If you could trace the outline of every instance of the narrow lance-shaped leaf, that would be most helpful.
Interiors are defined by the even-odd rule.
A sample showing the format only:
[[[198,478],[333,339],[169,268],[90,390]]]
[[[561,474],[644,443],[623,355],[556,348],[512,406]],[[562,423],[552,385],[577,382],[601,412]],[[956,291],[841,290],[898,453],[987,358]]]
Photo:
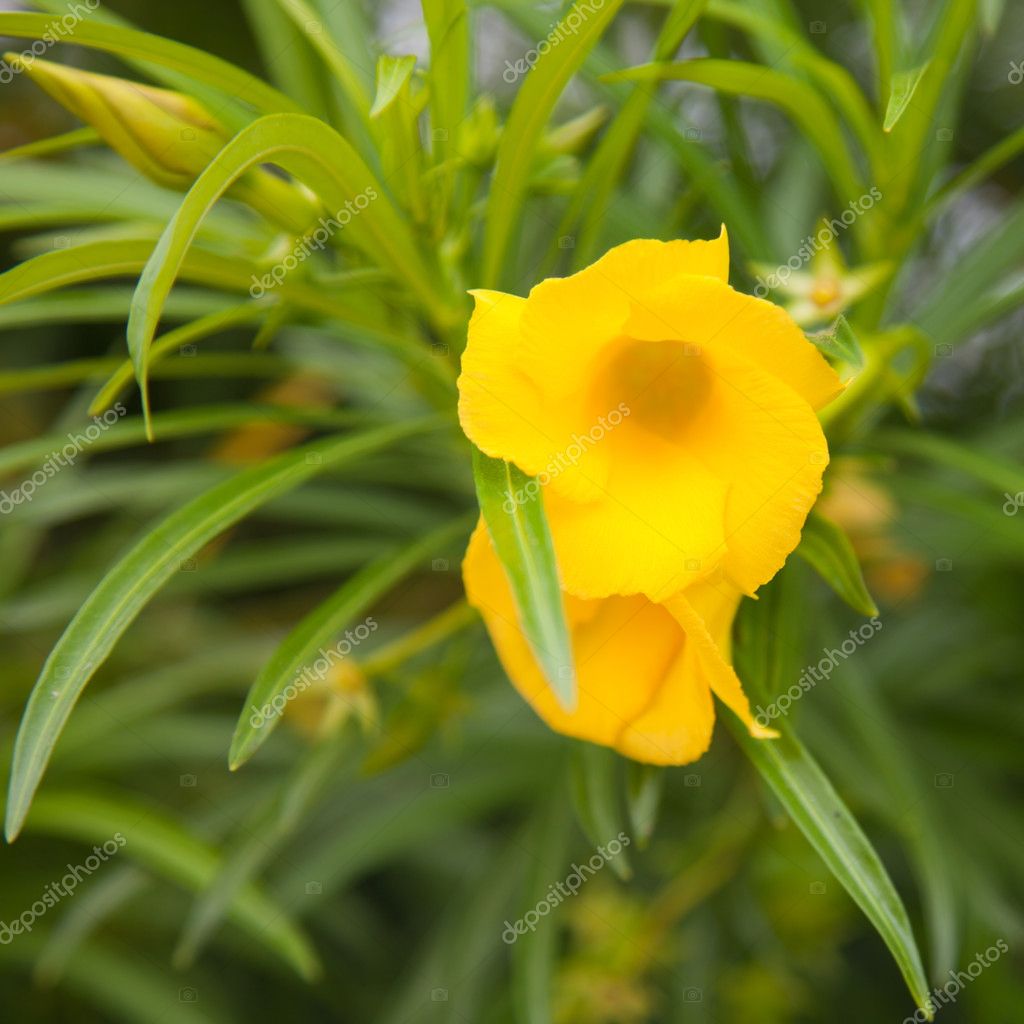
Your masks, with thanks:
[[[362,614],[393,585],[414,569],[422,561],[468,528],[468,523],[458,519],[421,538],[397,552],[384,555],[353,576],[295,626],[269,660],[249,690],[232,739],[229,755],[229,766],[233,771],[244,764],[269,737],[279,720],[272,702],[291,685],[302,668],[319,650],[357,616]]]
[[[575,668],[554,550],[539,488],[528,486],[532,481],[513,464],[491,458],[474,448],[474,476],[481,512],[512,589],[524,634],[543,672],[560,703],[571,711],[576,705]]]
[[[854,370],[861,370],[864,365],[863,351],[851,326],[844,316],[840,315],[835,322],[831,329],[806,335],[808,339],[827,356],[838,362],[849,364]]]
[[[607,0],[598,10],[588,4],[574,4],[563,19],[550,33],[558,41],[557,45],[550,45],[529,71],[517,95],[502,135],[488,199],[481,283],[489,287],[497,283],[508,252],[509,243],[519,218],[530,169],[539,140],[561,93],[621,6],[624,0]],[[571,17],[579,23],[577,29],[571,32],[566,25]]]
[[[81,607],[49,655],[29,699],[15,743],[6,816],[6,835],[12,841],[19,833],[54,746],[83,689],[137,615],[186,560],[213,538],[257,507],[295,487],[321,471],[377,449],[436,424],[436,419],[389,426],[359,435],[327,438],[291,451],[237,475],[185,504],[152,529],[111,569]]]
[[[732,713],[725,714],[726,722],[746,755],[827,866],[878,931],[888,947],[915,1001],[931,1020],[928,986],[916,941],[905,908],[878,854],[812,755],[802,745],[780,715],[771,722],[781,733],[775,740],[756,740]],[[787,566],[776,580],[761,591],[757,602],[746,602],[740,612],[740,640],[736,649],[738,670],[754,698],[769,702],[798,675],[807,612],[798,566]]]
[[[893,77],[889,93],[889,97],[883,124],[883,129],[886,133],[891,132],[902,116],[913,97],[915,91],[931,61],[926,61],[916,67],[897,72]]]
[[[850,607],[867,616],[877,616],[879,611],[867,588],[857,556],[849,539],[841,527],[818,513],[812,512],[806,522],[797,551]]]
[[[262,112],[295,111],[299,109],[290,99],[255,76],[221,59],[190,46],[149,33],[101,22],[91,18],[78,21],[74,29],[74,45],[102,50],[133,61],[149,61],[214,87],[226,97],[245,97],[246,103]],[[1,12],[0,17],[0,35],[41,40],[54,29],[51,15]]]
[[[797,78],[763,66],[742,61],[701,58],[668,64],[649,64],[604,76],[609,81],[684,80],[706,85],[731,95],[747,96],[775,104],[789,115],[815,147],[840,196],[845,199],[855,199],[865,191],[860,173],[854,163],[838,121],[831,109],[813,87]]]
[[[414,291],[438,324],[450,326],[453,314],[439,298],[440,290],[417,248],[408,227],[385,194],[383,187],[353,148],[337,132],[314,118],[284,113],[259,119],[237,134],[196,181],[164,231],[140,279],[128,327],[128,341],[145,407],[148,412],[146,381],[149,350],[165,301],[203,218],[232,183],[253,166],[267,161],[277,164],[311,187],[330,210],[338,211],[361,196],[366,202],[351,216],[347,229],[379,262]]]
[[[801,743],[784,728],[779,739],[767,741],[752,739],[743,725],[728,712],[726,716],[733,734],[757,770],[828,867],[876,928],[890,950],[917,1004],[927,1008],[929,992],[918,949],[904,906],[875,850],[815,760]]]
[[[60,792],[42,795],[27,822],[30,831],[93,842],[114,836],[123,838],[123,856],[176,883],[200,891],[217,876],[221,861],[219,854],[169,819],[144,806],[90,792]],[[270,900],[249,882],[233,893],[228,908],[229,917],[258,942],[270,948],[304,978],[311,980],[319,974],[320,966],[314,949],[306,936],[291,920],[283,908]]]

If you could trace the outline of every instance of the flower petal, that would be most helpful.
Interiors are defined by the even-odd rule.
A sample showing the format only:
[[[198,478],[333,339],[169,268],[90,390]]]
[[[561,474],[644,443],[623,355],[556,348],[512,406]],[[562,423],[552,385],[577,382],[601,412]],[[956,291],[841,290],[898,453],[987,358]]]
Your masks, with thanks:
[[[783,381],[814,408],[820,408],[842,392],[844,386],[834,370],[783,309],[767,301],[743,294],[722,283],[706,277],[689,277],[664,284],[643,303],[635,302],[625,329],[631,337],[644,340],[681,340],[709,350],[727,350],[742,356]]]
[[[741,595],[734,588],[720,581],[712,582],[708,581],[696,585],[670,598],[664,606],[676,619],[686,632],[687,642],[693,646],[714,694],[736,714],[755,738],[777,738],[778,732],[758,724],[750,709],[749,702],[738,677],[729,660],[731,645],[730,638],[732,621]]]
[[[606,490],[598,500],[584,503],[565,499],[555,486],[544,488],[544,499],[565,591],[586,599],[641,592],[656,602],[707,574],[726,553],[725,525],[728,486],[688,451],[649,435],[639,444],[614,435],[608,442],[621,445],[611,457],[612,466]]]
[[[464,432],[486,455],[511,461],[527,474],[559,477],[562,490],[585,500],[599,493],[607,475],[607,461],[600,444],[587,442],[596,426],[587,412],[586,394],[576,385],[573,396],[554,399],[547,393],[549,368],[542,359],[531,362],[524,353],[522,324],[528,300],[497,291],[474,291],[476,305],[469,326],[469,340],[463,356],[459,382],[459,417]],[[572,379],[577,382],[579,373],[573,369]]]
[[[647,763],[680,765],[690,763],[700,758],[710,746],[715,718],[710,682],[698,655],[696,646],[687,639],[648,708],[624,729],[616,744],[620,752],[635,760]]]
[[[773,577],[797,545],[808,513],[821,489],[823,472],[828,462],[828,445],[816,416],[809,404],[773,375],[732,352],[712,350],[706,355],[717,376],[717,384],[688,433],[694,452],[716,476],[731,482],[725,513],[725,542],[728,549],[720,563],[732,581],[748,594]]]
[[[471,539],[463,565],[468,600],[483,616],[503,666],[516,689],[552,729],[570,736],[613,747],[636,759],[658,764],[677,764],[696,759],[707,747],[713,722],[707,678],[694,658],[686,653],[685,635],[672,615],[662,607],[638,596],[589,601],[568,598],[566,605],[576,663],[578,704],[571,714],[561,707],[543,676],[519,626],[512,594],[482,520]]]

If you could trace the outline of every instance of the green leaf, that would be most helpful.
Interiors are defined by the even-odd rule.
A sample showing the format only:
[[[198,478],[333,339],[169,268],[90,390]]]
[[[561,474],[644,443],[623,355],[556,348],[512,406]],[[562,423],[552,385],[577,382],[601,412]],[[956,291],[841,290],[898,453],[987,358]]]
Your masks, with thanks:
[[[502,134],[487,203],[481,284],[487,288],[500,283],[514,230],[519,221],[530,172],[539,141],[557,100],[568,82],[622,5],[623,0],[607,0],[596,13],[591,5],[574,4],[565,17],[572,16],[581,23],[575,32],[565,28],[565,19],[551,30],[551,37],[558,39],[557,45],[550,45],[526,74],[525,79],[517,94]]]
[[[962,472],[1001,493],[1008,501],[1024,490],[1024,465],[1005,459],[986,451],[977,443],[969,446],[951,438],[924,431],[915,432],[890,430],[877,432],[870,437],[872,447],[887,454],[906,455]]]
[[[254,320],[266,315],[268,310],[255,302],[220,310],[167,332],[150,347],[150,364],[183,345],[199,340],[219,331]],[[91,402],[88,410],[90,415],[97,415],[113,404],[133,377],[133,364],[127,359],[109,378]]]
[[[74,45],[98,49],[129,59],[151,62],[212,86],[224,95],[222,106],[235,102],[236,97],[244,97],[247,104],[264,113],[294,111],[299,109],[290,99],[261,80],[227,62],[198,49],[148,33],[100,22],[94,18],[78,21],[74,29]],[[26,14],[2,12],[0,16],[0,36],[41,39],[53,31],[53,17],[45,14]]]
[[[929,987],[922,968],[919,951],[903,904],[875,850],[815,760],[801,743],[783,727],[783,734],[777,740],[760,740],[750,737],[746,728],[728,712],[726,716],[732,732],[749,759],[831,871],[876,928],[890,950],[918,1006],[928,1006]]]
[[[142,805],[89,792],[58,792],[40,795],[26,823],[30,831],[91,842],[118,841],[119,836],[123,838],[123,855],[178,884],[198,891],[209,884],[219,871],[220,857],[213,849],[192,836],[175,822]],[[315,951],[306,937],[291,921],[286,911],[271,901],[251,884],[240,888],[231,900],[229,917],[259,943],[270,948],[308,981],[318,977],[320,967]]]
[[[146,379],[150,346],[165,302],[202,219],[233,182],[255,165],[271,161],[310,186],[330,210],[340,211],[358,197],[366,196],[366,205],[350,219],[346,232],[363,243],[375,258],[415,292],[439,324],[450,325],[453,315],[440,299],[440,290],[418,251],[408,227],[385,194],[384,189],[354,149],[335,131],[313,117],[285,114],[260,118],[237,134],[199,176],[164,231],[141,276],[128,325],[128,342],[148,415]]]
[[[554,550],[539,487],[513,464],[491,458],[474,448],[473,456],[474,476],[480,508],[493,544],[507,576],[515,599],[523,632],[544,674],[560,703],[569,711],[576,707],[575,667]]]
[[[556,239],[572,233],[573,225],[583,215],[579,239],[574,247],[574,266],[581,267],[591,260],[614,191],[621,179],[640,134],[656,89],[656,83],[648,83],[633,92],[621,105],[611,124],[600,140],[582,176],[558,230]],[[668,59],[675,53],[706,6],[708,0],[677,0],[666,16],[654,48],[654,60]]]
[[[552,1024],[553,983],[558,956],[558,931],[551,912],[542,917],[533,929],[512,939],[511,964],[511,989],[517,1020],[522,1024]],[[515,912],[523,916],[541,903],[552,906],[551,891],[554,881],[566,875],[570,817],[565,812],[564,786],[555,786],[542,803],[528,833],[524,838],[525,847],[530,850],[523,890]]]
[[[430,65],[429,70],[431,117],[431,129],[442,134],[434,137],[434,148],[442,157],[453,151],[457,136],[457,131],[465,118],[469,91],[471,66],[469,24],[466,0],[422,0],[422,7],[430,44]]]
[[[871,168],[877,179],[885,170],[883,140],[878,128],[877,119],[855,78],[845,67],[827,58],[800,33],[788,27],[780,21],[763,15],[748,6],[728,0],[712,0],[707,11],[708,17],[741,28],[749,33],[753,39],[770,40],[778,44],[779,54],[777,59],[808,75],[845,118],[870,159]],[[661,59],[669,59],[673,54],[668,52]],[[775,63],[761,54],[767,64]]]
[[[833,590],[851,607],[862,614],[871,617],[879,615],[879,611],[866,586],[858,559],[850,541],[840,526],[818,513],[812,512],[806,522],[796,552],[809,563]]]
[[[665,770],[662,766],[639,763],[631,760],[626,763],[626,802],[632,831],[639,849],[643,849],[647,846],[656,826],[665,778]]]
[[[16,160],[28,159],[59,154],[83,147],[94,145],[100,142],[100,135],[90,127],[84,127],[8,149],[0,154],[0,165]]]
[[[195,902],[185,923],[174,954],[174,963],[181,968],[190,966],[230,909],[238,894],[251,885],[257,874],[293,833],[302,821],[337,767],[338,753],[337,745],[326,742],[315,746],[297,762],[281,785],[261,810],[258,821],[244,831],[239,842],[224,858],[217,873]]]
[[[311,46],[321,57],[340,85],[349,108],[356,118],[361,129],[368,130],[369,99],[357,68],[336,43],[323,23],[325,19],[305,0],[277,0],[278,5],[292,20],[298,29],[306,38]]]
[[[906,910],[874,848],[812,755],[806,750],[781,717],[771,721],[781,734],[777,739],[755,739],[733,713],[725,713],[726,722],[743,751],[819,855],[880,934],[892,954],[915,1001],[931,1019],[929,988]],[[740,675],[751,694],[768,701],[793,680],[802,645],[797,638],[805,623],[804,591],[792,567],[787,566],[776,580],[761,592],[760,601],[743,603],[737,658]]]
[[[807,338],[823,353],[838,362],[848,364],[856,370],[862,369],[864,365],[864,355],[857,338],[845,316],[840,314],[830,330],[808,334]]]
[[[296,102],[306,112],[329,122],[334,112],[334,108],[330,82],[323,66],[315,60],[305,34],[279,5],[261,0],[242,0],[242,8],[258,45],[263,67],[272,81]]]
[[[467,530],[468,523],[461,518],[421,538],[397,552],[384,555],[353,576],[295,626],[273,654],[249,689],[233,735],[229,755],[229,766],[233,771],[245,763],[268,738],[280,720],[280,715],[260,714],[291,685],[305,664],[326,644],[399,581],[411,572],[427,558]]]
[[[889,92],[889,97],[883,124],[883,129],[886,133],[891,132],[902,116],[911,101],[918,86],[930,63],[930,59],[917,66],[894,74]]]
[[[699,83],[732,95],[747,96],[775,104],[788,114],[814,146],[840,197],[851,200],[860,197],[864,190],[861,176],[854,163],[836,117],[814,88],[799,79],[761,65],[734,60],[701,58],[668,64],[648,64],[604,76],[609,81],[636,81],[679,80]]]
[[[0,275],[0,305],[27,298],[67,286],[114,277],[131,276],[143,269],[154,251],[152,239],[94,241],[42,254],[25,261]],[[247,264],[237,256],[229,260],[206,250],[193,248],[183,259],[178,269],[183,279],[233,291],[248,292],[252,275],[258,268]]]
[[[377,62],[377,89],[375,99],[369,113],[370,118],[377,118],[392,104],[409,81],[416,64],[415,55],[401,56],[381,55]]]
[[[581,741],[575,741],[571,753],[571,776],[573,803],[582,828],[595,848],[602,847],[625,831],[619,799],[620,789],[618,774],[621,758],[612,749]],[[608,862],[617,876],[627,881],[633,874],[624,848],[617,856],[609,858]]]
[[[206,543],[260,505],[296,487],[323,470],[365,454],[437,424],[436,420],[404,423],[353,436],[332,437],[303,446],[239,474],[179,508],[149,532],[110,570],[80,609],[50,653],[28,702],[16,739],[7,805],[6,834],[11,841],[19,832],[57,740],[84,687],[122,635],[153,595],[175,574],[182,562],[198,552]]]
[[[7,330],[51,324],[125,322],[129,313],[133,288],[111,286],[67,290],[0,306],[0,328]],[[223,309],[228,297],[193,289],[178,289],[171,298],[165,311],[166,319],[189,320],[202,317]]]

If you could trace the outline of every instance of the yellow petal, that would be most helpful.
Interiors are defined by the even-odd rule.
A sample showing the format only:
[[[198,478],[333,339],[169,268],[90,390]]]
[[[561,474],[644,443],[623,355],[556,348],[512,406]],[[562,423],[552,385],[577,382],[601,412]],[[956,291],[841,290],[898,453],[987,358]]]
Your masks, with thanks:
[[[741,719],[752,736],[765,739],[778,737],[777,731],[759,725],[750,709],[749,702],[738,677],[730,662],[730,644],[731,625],[740,596],[734,588],[722,583],[708,581],[696,585],[668,600],[664,606],[669,610],[686,632],[688,643],[692,644],[714,694]]]
[[[626,451],[631,439],[615,435],[607,440],[612,467],[606,490],[597,501],[579,502],[562,497],[554,484],[544,490],[544,503],[558,556],[563,587],[573,594],[588,598],[641,593],[658,601],[711,572],[726,550],[725,527],[728,486],[689,452],[652,436],[633,441],[631,451]]]
[[[522,321],[528,300],[498,292],[479,290],[473,293],[476,303],[469,327],[469,338],[459,379],[459,417],[465,434],[486,454],[511,461],[530,476],[558,477],[561,489],[585,499],[599,492],[607,475],[607,462],[599,443],[592,442],[597,424],[589,419],[584,395],[578,393],[575,400],[553,400],[546,390],[546,368],[532,364],[524,357]]]
[[[657,284],[685,275],[710,276],[727,284],[729,271],[729,256],[727,232],[723,224],[719,237],[711,240],[680,240],[662,241],[642,239],[632,240],[615,247],[581,273],[604,276],[607,285],[621,288],[630,295],[641,294]]]
[[[637,761],[658,764],[687,764],[699,759],[710,747],[715,717],[709,677],[699,659],[696,646],[686,639],[681,652],[673,663],[647,709],[623,730],[617,745],[621,753]]]
[[[689,432],[695,453],[715,475],[730,482],[725,518],[725,542],[727,550],[720,564],[733,582],[749,594],[776,574],[797,544],[808,513],[822,487],[822,476],[828,461],[827,442],[811,406],[777,378],[736,354],[710,349],[708,359],[718,376],[718,384]]]
[[[674,617],[664,608],[639,596],[587,601],[569,597],[566,606],[577,673],[578,704],[574,712],[566,712],[554,697],[520,629],[513,597],[482,520],[471,538],[463,566],[468,601],[481,612],[506,672],[518,691],[551,728],[564,734],[615,748],[636,759],[659,764],[681,764],[699,757],[709,743],[713,719],[706,673],[687,650],[685,634]]]
[[[783,309],[765,300],[742,294],[726,285],[708,278],[691,277],[664,285],[643,303],[635,302],[625,329],[631,337],[647,340],[677,339],[697,346],[736,352],[782,380],[817,410],[842,392],[844,386],[834,370]]]

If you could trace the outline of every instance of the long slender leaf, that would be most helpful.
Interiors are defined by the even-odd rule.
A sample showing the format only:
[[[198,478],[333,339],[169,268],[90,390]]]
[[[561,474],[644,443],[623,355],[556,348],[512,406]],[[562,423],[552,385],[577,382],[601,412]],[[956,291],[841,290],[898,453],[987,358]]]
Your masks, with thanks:
[[[439,298],[439,287],[418,251],[408,229],[368,167],[342,137],[315,118],[286,114],[261,117],[234,137],[196,181],[162,235],[140,279],[128,328],[128,342],[145,404],[149,348],[158,323],[163,304],[186,257],[201,220],[232,183],[252,167],[268,160],[278,164],[311,186],[331,210],[339,211],[363,196],[367,204],[350,217],[350,231],[365,243],[375,257],[420,296],[425,308],[443,325],[451,322],[451,313]]]
[[[929,989],[907,912],[879,856],[822,769],[784,721],[773,721],[781,736],[771,740],[753,739],[737,717],[729,713],[724,716],[735,738],[763,779],[831,871],[875,927],[892,954],[913,998],[931,1020]],[[796,637],[803,627],[804,613],[798,600],[794,570],[788,566],[770,587],[762,590],[760,601],[744,606],[742,641],[737,650],[741,675],[750,690],[768,702],[797,676],[793,668],[802,654]]]
[[[565,17],[573,16],[582,23],[577,30],[570,32],[564,28],[564,20],[551,32],[560,39],[558,46],[549,46],[529,71],[517,95],[501,137],[493,179],[488,197],[481,283],[486,288],[498,284],[509,255],[508,250],[526,192],[528,175],[539,141],[556,103],[564,88],[621,7],[623,0],[607,0],[596,12],[590,5],[586,11],[576,2]]]
[[[229,98],[244,97],[246,103],[265,113],[299,110],[291,100],[258,78],[221,59],[195,48],[152,34],[85,18],[76,24],[74,32],[74,45],[98,49],[130,59],[151,62],[212,86]],[[47,15],[1,12],[0,17],[0,36],[40,39],[52,28],[53,18]]]
[[[291,685],[299,671],[318,651],[355,618],[363,613],[392,586],[413,570],[426,558],[467,530],[467,523],[460,518],[421,538],[395,553],[382,556],[343,584],[331,597],[317,607],[296,625],[274,653],[250,688],[236,726],[229,754],[229,765],[233,771],[244,764],[269,737],[280,717],[253,714],[268,706]]]
[[[866,616],[878,616],[878,608],[867,589],[857,557],[849,540],[842,528],[822,515],[812,512],[805,524],[797,551],[847,604]]]
[[[747,96],[773,103],[788,113],[815,147],[841,198],[848,200],[857,199],[864,191],[861,176],[852,159],[845,139],[831,110],[814,89],[798,79],[773,69],[741,61],[702,58],[670,64],[650,64],[616,73],[608,77],[612,81],[684,80],[707,85],[731,95]]]
[[[122,835],[124,856],[184,886],[198,890],[215,876],[221,859],[214,850],[192,836],[174,821],[138,804],[93,793],[62,791],[41,795],[26,823],[31,831],[102,843]],[[320,969],[316,954],[308,940],[289,919],[284,909],[274,904],[250,884],[241,889],[231,902],[230,917],[260,943],[268,945],[304,978],[315,979]]]
[[[474,448],[474,476],[481,512],[514,594],[524,634],[557,698],[568,709],[575,707],[576,699],[574,659],[565,615],[554,550],[539,489],[529,488],[530,479],[511,463],[491,458]]]
[[[85,602],[47,658],[27,706],[16,739],[7,806],[6,833],[11,841],[19,833],[56,741],[84,687],[130,624],[164,583],[207,542],[260,505],[296,487],[322,470],[381,448],[436,424],[434,420],[388,426],[361,435],[336,437],[312,443],[243,472],[183,506],[148,533],[112,568]]]

